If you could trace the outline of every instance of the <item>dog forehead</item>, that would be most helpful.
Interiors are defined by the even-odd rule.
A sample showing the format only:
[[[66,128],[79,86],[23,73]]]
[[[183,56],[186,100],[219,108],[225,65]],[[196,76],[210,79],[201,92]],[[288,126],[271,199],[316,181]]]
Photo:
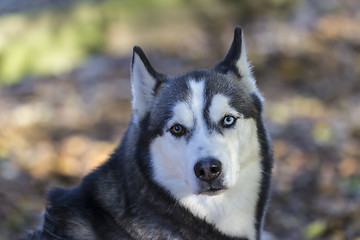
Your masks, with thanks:
[[[197,70],[169,79],[162,87],[159,92],[152,111],[153,115],[152,119],[153,125],[163,128],[167,121],[174,118],[175,112],[179,117],[182,114],[180,110],[188,110],[183,112],[189,116],[190,111],[195,114],[194,109],[198,109],[196,115],[199,116],[201,111],[201,115],[205,112],[209,112],[211,106],[217,105],[219,107],[224,106],[228,109],[228,105],[245,116],[253,117],[254,110],[250,94],[246,93],[236,81],[230,77],[211,70]]]

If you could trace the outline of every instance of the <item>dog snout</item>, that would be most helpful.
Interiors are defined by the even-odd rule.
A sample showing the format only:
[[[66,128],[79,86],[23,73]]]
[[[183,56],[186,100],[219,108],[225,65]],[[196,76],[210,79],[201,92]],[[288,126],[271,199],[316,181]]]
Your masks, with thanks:
[[[222,165],[220,161],[216,159],[212,158],[207,158],[199,161],[195,164],[194,169],[195,174],[197,178],[204,182],[210,183],[219,177],[222,171]]]

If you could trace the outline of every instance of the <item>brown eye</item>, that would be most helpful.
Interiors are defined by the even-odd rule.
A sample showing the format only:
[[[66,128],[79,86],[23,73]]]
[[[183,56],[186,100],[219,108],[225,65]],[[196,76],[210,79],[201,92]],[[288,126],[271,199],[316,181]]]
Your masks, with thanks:
[[[177,136],[183,135],[185,133],[185,129],[182,125],[178,124],[176,124],[170,128],[170,131],[172,135]]]

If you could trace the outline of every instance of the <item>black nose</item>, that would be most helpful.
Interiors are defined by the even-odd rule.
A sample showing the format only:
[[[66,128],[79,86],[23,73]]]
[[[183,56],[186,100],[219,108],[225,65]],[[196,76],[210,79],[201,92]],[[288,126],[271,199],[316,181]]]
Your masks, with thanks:
[[[196,177],[202,181],[210,183],[214,180],[218,178],[221,173],[222,169],[222,165],[220,161],[217,160],[212,158],[209,158],[201,160],[195,164],[194,169],[194,170]]]

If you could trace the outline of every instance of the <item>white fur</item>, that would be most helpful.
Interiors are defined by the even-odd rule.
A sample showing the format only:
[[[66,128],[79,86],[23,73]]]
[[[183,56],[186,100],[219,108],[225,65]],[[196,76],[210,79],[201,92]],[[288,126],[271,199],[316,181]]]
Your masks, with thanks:
[[[167,128],[171,127],[175,122],[181,124],[192,130],[192,137],[187,141],[184,137],[176,138],[165,128],[165,133],[154,140],[150,147],[155,180],[169,191],[181,204],[187,208],[195,215],[214,225],[220,231],[230,236],[239,236],[247,237],[251,240],[255,239],[255,230],[254,226],[261,172],[260,161],[260,149],[257,136],[256,124],[254,120],[241,118],[242,115],[229,105],[229,99],[224,95],[219,94],[213,97],[209,110],[212,121],[217,122],[227,114],[231,114],[240,117],[234,128],[224,129],[222,134],[207,129],[203,116],[204,104],[204,81],[190,81],[191,97],[185,102],[180,102],[173,108],[174,116],[168,123]],[[195,164],[199,159],[210,156],[220,160],[223,166],[224,184],[228,189],[218,195],[212,196],[198,194],[198,182],[193,169]]]
[[[209,109],[209,115],[213,122],[218,122],[223,119],[224,116],[229,114],[239,118],[243,118],[243,115],[238,113],[237,111],[230,106],[229,102],[229,98],[222,94],[218,94],[213,97],[212,102]]]
[[[227,176],[229,181],[234,181],[233,184],[228,183],[228,190],[217,196],[212,196],[188,194],[184,194],[178,197],[180,201],[196,215],[215,225],[221,231],[232,236],[245,236],[251,239],[255,239],[255,231],[254,227],[255,215],[255,207],[259,192],[261,171],[259,155],[259,147],[256,132],[256,126],[254,120],[239,120],[243,121],[241,129],[243,131],[239,140],[235,144],[230,144],[233,139],[229,141],[229,145],[234,145],[229,147],[219,144],[218,148],[223,151],[230,152],[229,155],[238,155],[238,158],[225,160],[221,159],[223,164],[224,172]],[[238,150],[234,149],[235,146],[238,145]],[[230,173],[233,173],[231,177]]]
[[[168,121],[168,125],[167,123],[168,128],[169,128],[175,124],[180,123],[188,129],[190,129],[194,127],[193,125],[194,123],[194,118],[192,110],[188,103],[184,102],[179,102],[181,103],[176,104],[174,108],[173,109],[174,117]]]
[[[156,81],[147,70],[145,66],[139,56],[134,52],[134,59],[131,71],[132,91],[133,97],[133,101],[132,103],[135,122],[137,122],[142,119],[148,110],[148,106],[152,106],[151,105],[153,98],[153,90],[156,84]]]
[[[242,39],[241,54],[239,59],[236,64],[236,66],[242,76],[242,80],[245,84],[244,86],[248,92],[253,92],[257,94],[260,98],[261,101],[263,101],[263,97],[262,96],[258,90],[256,85],[256,81],[254,77],[253,76],[251,69],[252,69],[251,64],[248,62],[247,57],[246,45],[244,37],[242,33]]]

